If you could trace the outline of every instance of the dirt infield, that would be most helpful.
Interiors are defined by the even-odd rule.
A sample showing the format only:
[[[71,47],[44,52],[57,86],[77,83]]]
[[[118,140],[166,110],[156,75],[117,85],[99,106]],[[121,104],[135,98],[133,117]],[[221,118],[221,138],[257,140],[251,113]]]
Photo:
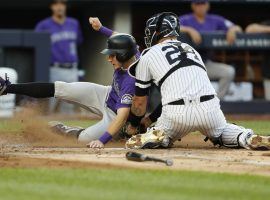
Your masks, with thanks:
[[[188,170],[218,172],[226,172],[242,174],[253,174],[270,176],[270,152],[241,150],[237,150],[213,147],[212,143],[203,141],[204,137],[198,134],[191,134],[184,138],[181,142],[177,142],[172,149],[146,150],[138,150],[137,152],[161,158],[171,158],[174,162],[174,166],[168,167],[161,163],[147,162],[134,162],[126,160],[125,155],[128,150],[124,148],[124,142],[119,142],[109,143],[105,149],[96,150],[85,148],[85,145],[78,143],[76,139],[71,139],[52,133],[48,128],[46,119],[37,117],[35,112],[34,114],[28,111],[13,119],[17,122],[21,122],[21,127],[19,133],[9,132],[0,133],[0,167],[19,167],[32,168],[38,167],[61,168],[67,167],[70,168],[89,168],[93,167],[114,168],[170,169],[171,170]],[[12,121],[8,124],[12,126]]]
[[[174,163],[173,167],[168,167],[161,163],[147,162],[141,162],[143,163],[128,161],[125,159],[125,155],[128,150],[123,148],[123,143],[111,143],[108,148],[100,150],[95,150],[82,147],[62,147],[58,145],[58,147],[42,147],[27,145],[9,144],[2,144],[0,155],[0,167],[24,167],[28,168],[38,167],[61,168],[89,168],[93,167],[114,168],[131,168],[154,169],[187,170],[218,172],[226,172],[244,174],[270,175],[270,153],[261,151],[236,150],[215,148],[209,143],[205,143],[200,135],[189,135],[180,142],[176,144],[174,148],[166,150],[161,149],[157,150],[138,150],[138,152],[161,158],[169,158],[173,159]]]

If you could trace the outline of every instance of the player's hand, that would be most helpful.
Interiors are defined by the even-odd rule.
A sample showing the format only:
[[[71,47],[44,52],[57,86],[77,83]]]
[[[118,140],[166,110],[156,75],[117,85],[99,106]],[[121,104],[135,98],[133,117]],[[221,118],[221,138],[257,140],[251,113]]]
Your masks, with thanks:
[[[147,128],[150,127],[152,123],[153,123],[149,117],[144,117],[141,121],[140,126],[141,124],[141,128],[142,128],[146,131]]]
[[[95,17],[90,17],[89,20],[89,22],[92,27],[95,31],[99,31],[99,30],[102,26],[101,22],[100,22],[99,18]]]
[[[92,148],[100,148],[98,149],[104,148],[104,145],[101,141],[97,140],[93,140],[95,141],[91,141],[91,142],[87,144],[87,147]]]
[[[188,32],[193,42],[197,45],[198,45],[202,42],[202,38],[200,33],[196,30],[193,28],[189,28],[189,31]]]
[[[236,32],[233,30],[229,30],[226,35],[226,38],[229,45],[230,43],[230,45],[234,43],[236,39]]]

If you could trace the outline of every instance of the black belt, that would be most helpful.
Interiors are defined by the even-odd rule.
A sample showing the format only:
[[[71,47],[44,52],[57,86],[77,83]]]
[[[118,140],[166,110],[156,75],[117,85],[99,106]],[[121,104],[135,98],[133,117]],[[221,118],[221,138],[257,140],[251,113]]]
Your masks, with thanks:
[[[200,98],[200,102],[203,102],[208,101],[214,98],[216,96],[212,95],[204,95],[206,96],[201,96]],[[184,99],[179,99],[179,100],[168,103],[168,105],[184,105],[185,104]],[[189,101],[192,102],[192,100]]]
[[[55,63],[51,66],[54,67],[68,69],[76,68],[77,67],[77,63]]]

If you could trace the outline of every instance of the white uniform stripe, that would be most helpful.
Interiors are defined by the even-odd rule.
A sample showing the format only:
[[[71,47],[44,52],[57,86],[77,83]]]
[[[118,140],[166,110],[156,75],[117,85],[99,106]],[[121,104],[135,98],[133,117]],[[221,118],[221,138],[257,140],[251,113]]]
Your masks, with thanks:
[[[135,86],[139,87],[143,89],[148,88],[152,85],[151,84],[147,84],[135,83]]]
[[[206,71],[196,65],[192,64],[179,69],[178,69],[168,76],[161,86],[161,92],[163,108],[161,117],[157,120],[156,128],[162,129],[174,140],[181,138],[190,132],[198,130],[210,138],[214,138],[222,136],[223,144],[237,144],[237,137],[241,132],[245,133],[240,142],[243,147],[245,147],[245,138],[251,131],[247,129],[227,123],[221,110],[218,98],[211,99],[205,102],[200,102],[199,100],[201,96],[210,95],[217,95],[209,80]],[[180,52],[178,47],[165,41],[165,42],[154,46],[145,53],[141,58],[136,69],[136,79],[145,82],[152,80],[157,84],[168,72],[172,68],[181,62]],[[195,62],[205,66],[198,52],[187,44],[181,42],[181,47],[185,49],[187,57]],[[167,105],[169,103],[180,99],[184,99],[186,105]],[[144,89],[150,85],[136,82],[136,86]]]

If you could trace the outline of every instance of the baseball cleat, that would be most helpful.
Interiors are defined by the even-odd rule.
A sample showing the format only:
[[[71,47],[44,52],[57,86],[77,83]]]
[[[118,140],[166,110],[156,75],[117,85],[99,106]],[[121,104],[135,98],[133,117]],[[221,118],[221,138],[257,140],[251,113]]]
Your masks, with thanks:
[[[52,121],[48,123],[53,132],[55,132],[55,133],[67,136],[75,137],[78,138],[80,133],[84,130],[82,127],[71,127],[67,126],[60,122],[56,121]]]
[[[251,149],[256,150],[270,150],[270,137],[268,136],[262,136],[256,135],[252,135],[248,140],[248,144]]]
[[[7,78],[7,74],[5,74],[5,78],[4,80],[1,76],[0,79],[0,97],[2,95],[6,95],[7,93],[5,91],[7,87],[7,86],[11,84],[8,77]]]
[[[164,131],[160,130],[156,130],[153,128],[144,134],[140,134],[132,136],[126,143],[126,148],[133,149],[152,149],[162,147],[167,147],[169,146],[169,142],[166,141],[169,141],[168,136],[166,136]]]

